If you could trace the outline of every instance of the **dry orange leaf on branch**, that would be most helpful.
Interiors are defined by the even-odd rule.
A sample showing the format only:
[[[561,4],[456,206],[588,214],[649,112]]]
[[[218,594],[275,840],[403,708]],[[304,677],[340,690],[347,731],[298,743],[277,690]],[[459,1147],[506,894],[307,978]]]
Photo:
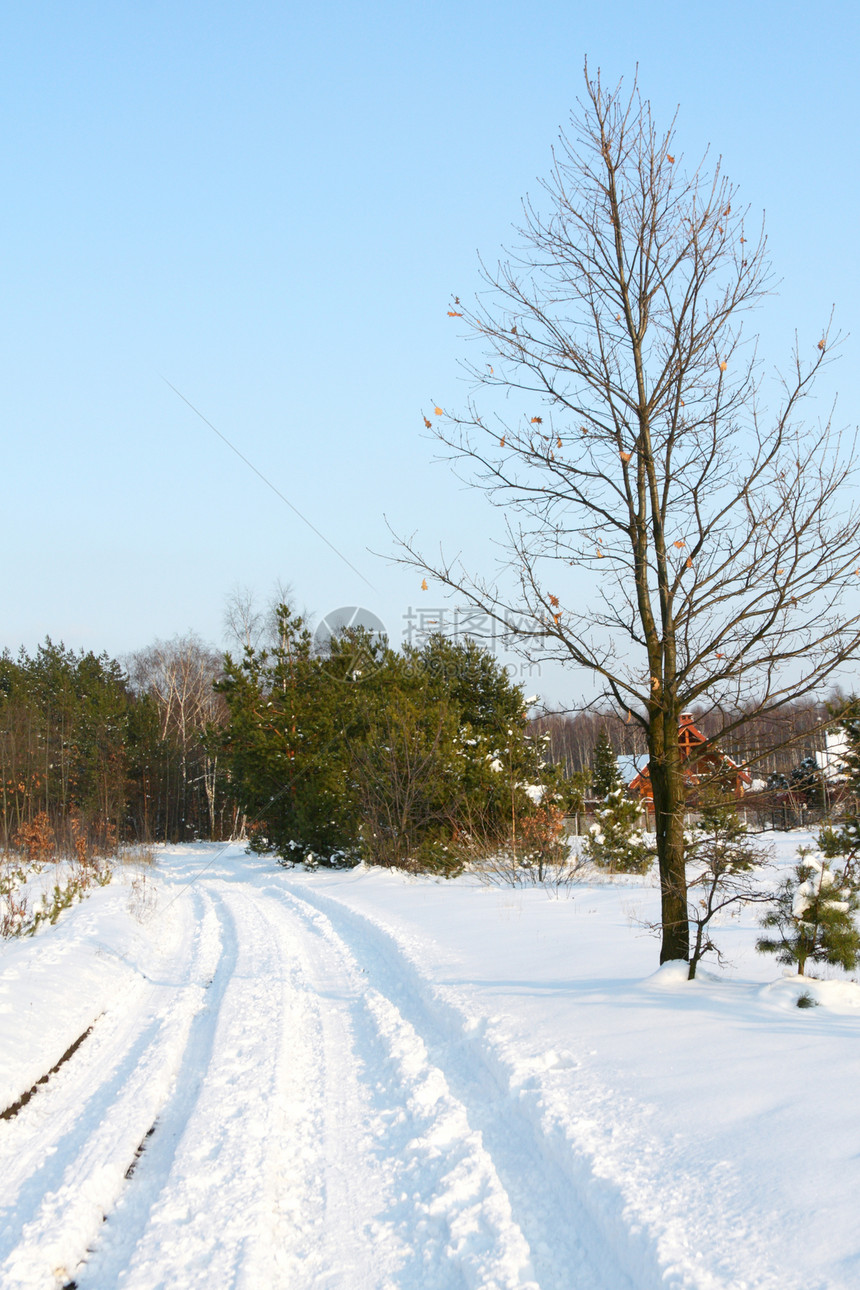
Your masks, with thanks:
[[[728,366],[726,360],[722,360],[719,365],[721,371],[726,371]]]
[[[684,539],[680,539],[673,542],[674,547],[681,549],[685,547],[686,543]]]
[[[426,579],[422,579],[421,586],[421,590],[426,591],[428,590],[428,586]]]
[[[442,416],[443,412],[442,408],[438,406],[434,406],[434,414],[437,416]]]
[[[559,624],[561,619],[561,613],[557,613],[555,614],[554,615],[554,620],[556,624]]]
[[[448,317],[463,317],[463,314],[459,312],[448,310]]]
[[[674,164],[675,160],[675,157],[669,154],[667,154],[667,160],[668,160],[670,164]]]
[[[559,603],[558,597],[552,594],[548,594],[548,599],[550,603],[553,607],[558,607]]]
[[[560,450],[561,449],[563,445],[560,437],[557,437],[557,446]]]
[[[817,346],[819,350],[823,351],[825,348],[825,339],[823,338],[819,340],[819,341]]]
[[[693,567],[693,563],[691,557],[688,556],[688,557],[686,561],[686,567],[687,569],[691,569]]]
[[[660,686],[660,681],[658,677],[652,675],[651,680],[651,684],[652,690],[656,691]]]
[[[534,416],[530,419],[532,424],[542,424],[542,416]]]
[[[500,439],[500,447],[504,447],[505,445],[506,440],[506,436],[502,436]]]
[[[623,462],[629,462],[632,456],[631,452],[620,451],[620,456]]]

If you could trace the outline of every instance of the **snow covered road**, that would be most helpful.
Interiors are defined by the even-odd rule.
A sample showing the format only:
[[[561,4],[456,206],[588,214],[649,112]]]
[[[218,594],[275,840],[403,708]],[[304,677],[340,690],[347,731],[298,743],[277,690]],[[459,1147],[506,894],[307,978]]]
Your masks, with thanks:
[[[741,1142],[758,1151],[796,1111],[804,1080],[838,1051],[850,1078],[858,1075],[856,1016],[830,1015],[811,1054],[816,1019],[787,1010],[754,983],[688,988],[652,973],[656,947],[631,931],[631,902],[653,899],[646,886],[577,892],[573,900],[549,901],[542,892],[503,892],[374,873],[300,875],[233,848],[194,847],[160,849],[158,870],[130,890],[131,871],[29,941],[5,943],[0,951],[0,1107],[11,1107],[80,1040],[78,1047],[21,1107],[0,1122],[0,1285],[5,1290],[46,1288],[325,1287],[329,1290],[587,1290],[848,1287],[859,1265],[857,1221],[830,1252],[826,1271],[814,1239],[798,1266],[778,1179],[761,1192]],[[713,1067],[733,1042],[749,1079],[760,1079],[762,1063],[795,1051],[799,1069],[775,1099],[762,1087],[726,1106],[715,1099]],[[728,1008],[727,988],[741,993],[741,1013],[720,1024],[713,1015]],[[611,982],[604,969],[624,942],[623,971]],[[766,1056],[737,1037],[759,1025]],[[665,1104],[653,1097],[660,1067],[666,1068]],[[678,1064],[692,1037],[698,1044],[687,1071]],[[762,1115],[771,1118],[753,1145],[748,1137]],[[860,1144],[856,1130],[844,1138],[845,1158]],[[574,960],[597,970],[577,981]],[[597,955],[597,926],[612,955]],[[783,1165],[778,1144],[767,1166]],[[688,1073],[706,1067],[694,1089]]]

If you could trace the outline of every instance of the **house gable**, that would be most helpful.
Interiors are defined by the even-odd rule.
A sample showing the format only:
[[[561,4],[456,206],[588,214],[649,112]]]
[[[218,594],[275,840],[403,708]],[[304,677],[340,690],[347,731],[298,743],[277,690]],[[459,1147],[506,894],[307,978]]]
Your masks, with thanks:
[[[692,713],[682,713],[679,719],[678,741],[681,754],[685,784],[690,792],[703,780],[718,776],[731,781],[735,797],[741,798],[751,783],[751,777],[729,756],[713,746],[700,753],[696,751],[707,743],[707,737],[697,727]],[[638,795],[644,802],[654,802],[648,763],[629,782],[628,791]]]

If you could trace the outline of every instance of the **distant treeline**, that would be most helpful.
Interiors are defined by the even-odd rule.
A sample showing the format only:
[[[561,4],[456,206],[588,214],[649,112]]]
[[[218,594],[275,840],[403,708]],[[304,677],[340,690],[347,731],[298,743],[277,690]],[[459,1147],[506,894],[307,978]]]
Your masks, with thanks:
[[[165,643],[159,642],[127,659],[125,667],[105,654],[71,650],[48,639],[32,655],[22,648],[14,658],[7,650],[0,657],[0,842],[6,850],[37,817],[51,827],[58,850],[73,853],[79,838],[92,850],[112,849],[118,840],[169,841],[228,836],[234,827],[236,811],[220,768],[214,733],[224,720],[225,706],[212,687],[221,669],[221,656],[191,635]]]
[[[247,754],[237,743],[237,722],[245,721],[236,698],[237,666],[192,634],[149,646],[122,661],[54,644],[49,637],[34,653],[0,654],[0,848],[16,847],[38,819],[42,831],[49,828],[60,852],[111,850],[120,841],[179,841],[229,838],[244,832],[244,809],[259,813],[261,791],[275,792],[265,775],[256,786],[248,781]],[[798,701],[769,719],[750,718],[739,736],[723,743],[723,750],[742,763],[751,758],[753,774],[776,786],[781,775],[798,780],[798,767],[824,746],[823,727],[843,696],[833,694],[829,702]],[[585,795],[600,730],[606,729],[616,754],[644,754],[644,735],[638,725],[609,712],[583,711],[542,717],[530,724],[532,735],[543,735],[544,757],[566,775],[575,777]],[[408,702],[430,702],[437,717],[442,699],[438,692],[427,698],[419,686]],[[707,715],[695,714],[706,735],[719,729]],[[456,706],[448,683],[444,703],[453,712]],[[511,720],[507,709],[490,718]],[[503,707],[513,699],[505,690]]]
[[[738,731],[721,742],[721,749],[740,763],[749,764],[754,777],[766,780],[773,775],[789,775],[797,764],[825,747],[824,730],[834,711],[842,710],[847,700],[840,692],[834,692],[826,701],[804,700],[788,704],[779,712],[766,717],[749,717]],[[645,735],[639,725],[614,713],[589,710],[549,715],[536,720],[535,727],[550,736],[549,747],[553,760],[562,764],[568,774],[588,771],[593,764],[594,752],[601,729],[606,729],[617,755],[642,755],[646,753]],[[708,736],[717,735],[727,721],[694,709],[697,726]]]
[[[35,652],[0,655],[0,847],[46,858],[58,853],[85,857],[123,843],[247,837],[255,847],[322,863],[397,863],[450,872],[462,861],[454,847],[518,839],[518,845],[545,857],[557,845],[565,803],[544,756],[544,742],[531,735],[522,693],[492,656],[473,644],[454,645],[435,637],[424,647],[396,651],[360,632],[317,650],[304,623],[283,605],[274,616],[274,634],[257,646],[245,641],[238,660],[206,647],[193,635],[155,644],[119,662],[104,654],[71,650],[48,639]],[[539,784],[552,789],[552,809],[529,795]]]

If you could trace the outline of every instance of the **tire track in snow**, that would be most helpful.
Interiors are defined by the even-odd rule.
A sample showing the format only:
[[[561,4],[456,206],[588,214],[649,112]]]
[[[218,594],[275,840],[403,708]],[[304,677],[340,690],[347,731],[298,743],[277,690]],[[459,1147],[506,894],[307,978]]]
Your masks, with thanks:
[[[617,1097],[610,1087],[585,1082],[581,1105],[565,1068],[579,1066],[569,1054],[549,1054],[546,1062],[511,1048],[491,1019],[474,1020],[461,991],[437,985],[421,968],[420,939],[399,934],[368,912],[358,912],[341,899],[290,883],[293,896],[330,915],[335,935],[342,934],[368,969],[368,979],[378,982],[411,1018],[484,1136],[532,1250],[542,1290],[592,1285],[587,1278],[544,1280],[544,1267],[531,1226],[523,1216],[504,1157],[505,1148],[520,1138],[533,1152],[530,1173],[559,1223],[546,1229],[546,1216],[539,1216],[551,1244],[571,1226],[581,1238],[595,1285],[617,1290],[717,1290],[745,1286],[767,1290],[788,1285],[785,1270],[777,1271],[770,1262],[778,1237],[774,1228],[749,1227],[741,1194],[734,1209],[715,1214],[713,1204],[726,1182],[720,1165],[719,1191],[708,1199],[708,1182],[683,1155],[663,1153],[663,1142],[650,1136],[642,1121],[641,1104]],[[735,1240],[743,1240],[751,1250],[754,1280],[738,1279],[728,1256]],[[732,1231],[732,1241],[721,1241],[720,1231]]]
[[[422,1040],[431,1062],[463,1107],[472,1129],[478,1131],[509,1201],[512,1215],[529,1246],[534,1277],[542,1290],[642,1290],[663,1285],[663,1271],[640,1237],[628,1231],[623,1220],[623,1202],[573,1159],[568,1147],[549,1138],[536,1106],[513,1089],[509,1071],[487,1048],[483,1026],[473,1026],[463,1012],[437,992],[384,927],[333,898],[288,882],[282,898],[290,900],[334,947],[340,946],[379,993],[380,1009],[393,1008]]]
[[[358,1074],[353,1053],[352,1014],[357,992],[353,982],[329,953],[321,952],[315,936],[309,936],[306,921],[278,900],[272,900],[254,887],[253,899],[279,946],[282,960],[284,1024],[277,1082],[277,1113],[273,1118],[273,1147],[264,1164],[263,1181],[271,1223],[262,1235],[272,1243],[273,1263],[268,1281],[250,1264],[246,1284],[253,1287],[263,1284],[296,1290],[324,1285],[330,1290],[379,1290],[393,1285],[384,1270],[397,1263],[391,1234],[374,1221],[384,1202],[384,1172],[373,1152],[373,1119],[371,1099]]]
[[[319,941],[321,960],[339,960],[352,986],[355,1051],[364,1068],[364,1080],[374,1090],[377,1124],[376,1153],[387,1164],[389,1189],[386,1211],[380,1214],[375,1227],[395,1239],[401,1254],[397,1277],[384,1285],[442,1290],[500,1290],[592,1284],[570,1277],[570,1265],[558,1282],[536,1277],[538,1260],[530,1250],[510,1194],[472,1114],[410,1020],[384,991],[377,990],[375,975],[366,976],[347,941],[338,935],[327,916],[292,894],[281,891],[274,897],[294,908]]]
[[[77,1037],[61,1056],[59,1060],[13,1103],[0,1113],[0,1121],[7,1121],[15,1118],[22,1109],[29,1103],[39,1090],[47,1084],[52,1076],[56,1075],[61,1069],[74,1055],[82,1044],[91,1034],[98,1018],[96,1018],[88,1028]]]
[[[298,1287],[320,1247],[322,1172],[317,1158],[326,1098],[321,1098],[321,1020],[307,1005],[313,998],[302,979],[302,966],[291,947],[297,922],[246,884],[209,875],[204,882],[207,892],[227,908],[234,928],[236,968],[225,985],[203,1047],[188,1050],[188,1069],[180,1073],[175,1096],[160,1114],[157,1131],[135,1166],[133,1179],[105,1229],[97,1251],[77,1278],[80,1290],[87,1287],[176,1285],[186,1290],[199,1286]],[[186,1083],[197,1083],[192,1096],[185,1089]]]
[[[197,891],[189,899],[197,931],[192,945],[164,966],[164,981],[140,980],[98,1026],[92,1040],[0,1134],[0,1168],[4,1176],[4,1207],[0,1214],[0,1284],[7,1290],[68,1282],[125,1186],[125,1171],[167,1097],[188,1042],[189,1032],[206,998],[205,978],[224,963],[223,924],[210,900]]]
[[[198,1004],[187,1026],[182,1049],[172,1064],[169,1083],[133,1148],[118,1159],[123,1163],[123,1184],[73,1274],[80,1288],[97,1281],[99,1285],[115,1285],[146,1224],[152,1200],[171,1168],[181,1134],[199,1096],[210,1063],[221,1006],[237,967],[237,939],[234,918],[216,893],[205,887],[195,893],[196,899],[204,899],[218,923],[218,961],[206,964],[206,978],[201,987]],[[141,1186],[145,1165],[147,1169],[147,1186]]]
[[[313,1217],[308,1232],[316,1238],[289,1279],[277,1282],[292,1289],[322,1285],[345,1290],[522,1290],[535,1286],[528,1273],[528,1248],[510,1216],[507,1200],[484,1150],[440,1073],[429,1064],[422,1043],[395,1009],[371,990],[344,943],[332,941],[327,920],[279,896],[267,899],[300,945],[301,969],[314,1033],[311,1047],[319,1070],[312,1115],[319,1194],[316,1205],[303,1187],[293,1194],[292,1208],[304,1209],[310,1200]]]

